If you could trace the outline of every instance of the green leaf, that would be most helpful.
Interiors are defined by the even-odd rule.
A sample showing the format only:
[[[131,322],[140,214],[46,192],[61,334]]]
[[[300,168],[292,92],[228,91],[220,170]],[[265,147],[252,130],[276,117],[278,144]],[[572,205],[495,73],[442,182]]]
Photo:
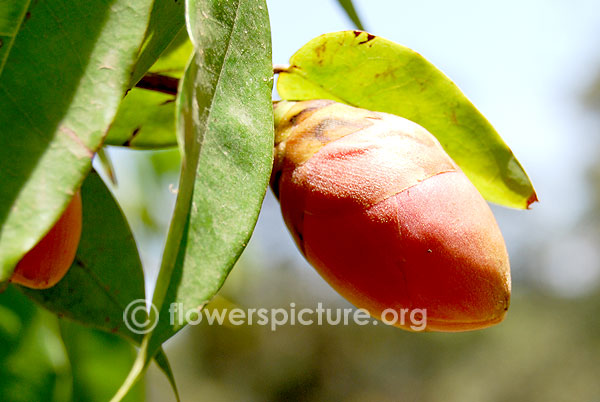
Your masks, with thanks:
[[[189,1],[189,17],[192,42],[197,44],[196,52],[183,81],[179,103],[179,129],[183,158],[183,163],[177,202],[154,298],[154,305],[167,308],[169,303],[182,303],[183,309],[196,309],[210,300],[222,285],[226,277],[246,245],[254,228],[269,179],[272,162],[273,137],[271,96],[272,76],[270,35],[266,5],[263,0],[237,0],[226,6],[217,1]],[[154,334],[159,344],[183,327],[185,323],[171,325],[168,314],[162,314]]]
[[[60,332],[69,358],[73,380],[73,396],[72,401],[91,402],[104,402],[108,400],[119,386],[135,358],[135,350],[131,344],[117,337],[84,327],[66,320],[60,320]],[[127,402],[144,402],[144,384],[139,382],[125,400]]]
[[[196,51],[180,87],[178,105],[178,134],[183,161],[177,200],[153,300],[160,313],[157,328],[145,337],[137,360],[128,378],[112,401],[119,401],[143,373],[147,364],[162,343],[184,326],[186,322],[170,322],[169,306],[176,302],[183,310],[196,309],[209,301],[219,289],[246,245],[252,233],[268,183],[272,164],[273,133],[271,44],[268,15],[265,0],[203,1],[188,0],[188,17],[191,39]]]
[[[352,0],[336,0],[344,10],[355,26],[357,28],[360,30],[365,30],[365,29],[355,8],[353,4]]]
[[[143,76],[175,39],[179,33],[185,33],[184,25],[185,25],[184,13],[185,9],[183,1],[175,0],[154,0],[153,8],[151,14],[143,45],[141,46],[139,55],[128,88],[132,88]]]
[[[141,149],[148,149],[169,147],[177,145],[175,130],[175,95],[172,95],[145,89],[133,88],[122,101],[120,105],[114,121],[111,126],[105,144],[110,145],[118,145]]]
[[[115,186],[117,185],[117,179],[113,164],[111,159],[109,155],[106,151],[106,147],[102,147],[97,151],[97,155],[98,161],[102,168],[105,172],[111,184]]]
[[[273,119],[271,100],[272,75],[270,34],[266,5],[263,0],[239,0],[227,5],[217,1],[189,1],[189,17],[192,42],[198,46],[181,87],[182,94],[179,103],[179,133],[182,141],[184,161],[175,212],[155,293],[154,304],[168,310],[169,303],[180,303],[183,309],[196,309],[209,301],[217,292],[248,242],[256,222],[269,179],[272,165]],[[185,322],[171,325],[169,314],[161,314],[155,334],[159,344],[185,325]]]
[[[154,354],[154,359],[157,365],[165,375],[170,384],[176,398],[176,401],[179,402],[180,398],[173,373],[169,362],[166,354],[161,347],[155,355]]]
[[[513,208],[526,208],[538,199],[527,175],[511,151],[493,127],[451,80],[434,66],[417,53],[405,47],[380,37],[357,31],[343,31],[320,36],[312,40],[290,58],[291,66],[287,72],[280,73],[277,86],[280,96],[287,100],[301,100],[326,98],[367,109],[395,114],[416,122],[435,135],[447,152],[459,165],[486,199],[492,202]]]
[[[34,1],[28,11],[28,17],[22,25],[6,64],[0,82],[0,258],[0,282],[8,279],[17,263],[43,236],[56,221],[91,168],[91,158],[102,142],[104,134],[113,117],[129,83],[138,51],[143,41],[152,6],[151,0],[92,0],[76,3],[66,0]]]
[[[129,304],[136,301],[145,308],[144,281],[142,268],[134,239],[122,213],[105,184],[96,173],[91,172],[81,189],[83,216],[82,236],[75,260],[65,277],[56,286],[43,290],[35,290],[17,286],[21,291],[47,309],[57,314],[105,331],[117,334],[140,343],[141,334],[130,331],[124,321],[124,312]],[[146,321],[145,309],[135,318],[140,322]],[[141,329],[133,326],[134,330]]]
[[[150,149],[176,146],[175,102],[176,94],[140,88],[132,88],[121,103],[105,140],[105,144],[126,146],[139,149]],[[161,80],[170,80],[163,88],[174,82],[175,92],[177,87],[176,80],[182,77],[193,49],[188,37],[187,32],[183,30],[164,53],[149,70],[151,77],[157,77],[158,83],[150,82],[148,88],[153,84],[160,89]]]
[[[193,51],[193,48],[187,32],[184,28],[175,38],[161,56],[151,67],[148,72],[150,72],[177,78],[181,78],[183,75]]]
[[[0,4],[0,77],[1,77],[4,66],[10,52],[15,39],[23,22],[26,18],[26,12],[30,4],[30,0],[3,0]]]
[[[132,308],[139,307],[144,308],[135,312],[135,318],[140,324],[148,319],[145,309],[144,280],[142,268],[134,239],[123,214],[105,184],[96,173],[92,172],[82,186],[83,224],[82,236],[74,264],[63,279],[54,287],[44,290],[34,290],[16,286],[26,295],[50,311],[78,322],[111,333],[115,333],[138,344],[142,339],[143,328],[131,320],[133,310],[127,307],[133,302]],[[160,349],[155,356],[157,364],[166,375],[177,395],[177,390],[171,369],[165,353]],[[95,398],[82,397],[81,400],[107,400],[106,396]],[[113,393],[116,387],[107,389],[104,385],[100,390],[106,392]],[[124,315],[127,311],[128,324],[136,331],[131,331],[124,320]],[[116,347],[120,344],[115,340],[110,342]],[[89,384],[83,388],[93,391]],[[115,378],[120,382],[124,376]]]

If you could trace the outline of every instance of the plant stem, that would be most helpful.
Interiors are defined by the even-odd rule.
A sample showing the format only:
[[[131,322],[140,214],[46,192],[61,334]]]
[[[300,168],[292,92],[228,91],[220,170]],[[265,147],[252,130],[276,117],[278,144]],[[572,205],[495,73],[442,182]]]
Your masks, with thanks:
[[[179,79],[172,77],[154,73],[147,73],[136,85],[136,87],[160,92],[172,95],[176,95],[178,91],[178,87]]]
[[[153,73],[147,73],[135,86],[139,88],[160,92],[171,95],[177,95],[178,89],[179,79],[174,77]],[[289,65],[273,65],[273,74],[277,74],[288,71],[290,67]]]

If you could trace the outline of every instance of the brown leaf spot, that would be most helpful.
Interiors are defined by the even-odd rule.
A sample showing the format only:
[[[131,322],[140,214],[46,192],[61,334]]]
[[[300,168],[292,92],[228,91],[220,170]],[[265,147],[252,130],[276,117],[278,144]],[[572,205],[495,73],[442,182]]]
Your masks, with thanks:
[[[359,43],[359,45],[361,45],[367,43],[372,40],[375,39],[376,36],[369,33],[367,33],[367,39]]]
[[[160,106],[167,105],[167,104],[175,102],[175,98],[171,98],[173,99],[168,99],[163,102],[160,104],[158,105]]]
[[[139,132],[141,128],[142,127],[138,127],[134,129],[131,136],[123,145],[128,147],[132,145],[131,144],[132,142]]]
[[[530,209],[530,205],[535,202],[539,202],[539,198],[538,200],[537,195],[534,191],[527,200],[527,209]]]
[[[454,125],[459,125],[459,123],[457,119],[456,110],[452,110],[451,117],[450,115],[451,120]]]
[[[377,73],[374,76],[375,79],[383,79],[392,78],[392,80],[395,76],[396,68],[394,67],[390,68],[389,68],[384,71]]]
[[[325,41],[324,43],[323,43],[315,48],[315,52],[318,59],[318,64],[322,64],[323,62],[323,57],[326,50],[327,44]]]

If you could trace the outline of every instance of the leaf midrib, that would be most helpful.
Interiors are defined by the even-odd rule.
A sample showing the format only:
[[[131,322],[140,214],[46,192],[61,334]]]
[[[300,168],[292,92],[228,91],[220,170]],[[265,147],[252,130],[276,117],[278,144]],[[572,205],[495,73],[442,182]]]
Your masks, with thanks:
[[[231,46],[233,34],[237,25],[239,20],[238,16],[242,1],[246,0],[240,0],[237,4],[234,20],[229,33],[227,42],[226,46],[226,50],[223,58],[212,97],[211,96],[209,111],[204,127],[203,133],[202,140],[199,145],[200,146],[199,155],[202,151],[203,145],[205,140],[212,114],[213,108],[222,79],[225,68],[226,62],[231,51]]]
[[[14,32],[5,35],[11,38],[6,45],[7,49],[4,57],[0,59],[0,78],[4,67],[12,49],[13,44],[25,18],[26,14],[32,0],[25,0],[26,2],[22,9],[21,14],[19,17],[19,22],[15,28]]]

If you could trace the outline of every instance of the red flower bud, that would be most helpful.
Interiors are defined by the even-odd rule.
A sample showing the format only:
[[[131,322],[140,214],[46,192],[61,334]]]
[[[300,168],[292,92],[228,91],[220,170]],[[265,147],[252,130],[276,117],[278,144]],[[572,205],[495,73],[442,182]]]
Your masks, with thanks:
[[[328,283],[355,306],[368,310],[371,315],[378,318],[389,308],[397,312],[426,309],[428,331],[459,331],[483,328],[502,321],[509,304],[510,292],[509,261],[503,238],[489,206],[457,165],[445,152],[435,137],[419,125],[398,116],[359,109],[330,101],[316,100],[302,102],[279,102],[275,107],[276,140],[275,147],[275,162],[271,183],[274,192],[279,199],[284,219],[302,253]],[[411,322],[405,320],[394,324],[411,330]]]
[[[18,263],[11,277],[11,282],[33,289],[45,289],[56,285],[66,274],[74,261],[79,242],[82,229],[82,202],[79,190],[73,198],[59,219],[50,230]]]

